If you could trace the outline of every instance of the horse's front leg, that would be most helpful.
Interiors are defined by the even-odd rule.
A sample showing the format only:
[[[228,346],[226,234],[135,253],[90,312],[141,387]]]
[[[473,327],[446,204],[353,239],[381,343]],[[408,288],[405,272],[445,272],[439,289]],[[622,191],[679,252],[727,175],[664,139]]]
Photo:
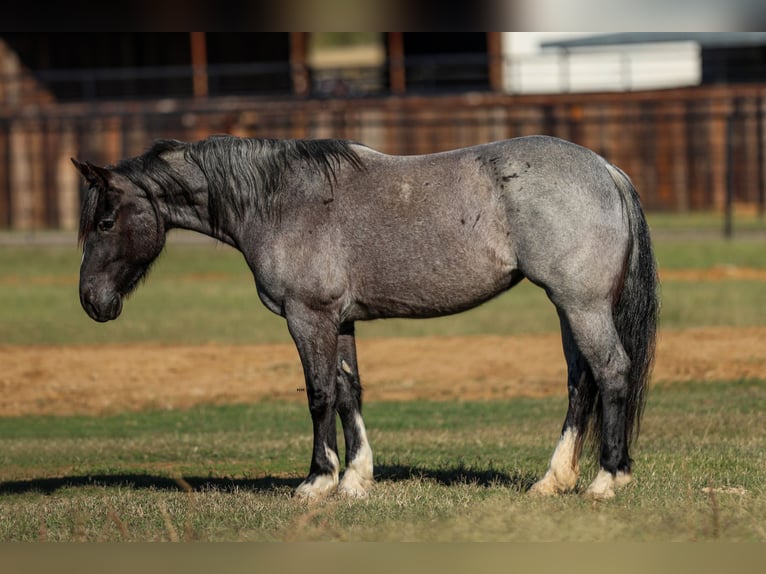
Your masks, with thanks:
[[[313,426],[313,445],[312,458],[308,477],[296,489],[295,495],[302,498],[318,498],[331,493],[336,490],[339,480],[339,460],[337,452],[336,420],[335,409],[336,402],[338,325],[331,314],[312,310],[303,305],[293,304],[285,309],[289,330],[299,352],[304,372],[306,389]]]
[[[339,492],[347,496],[358,498],[366,497],[373,484],[373,458],[361,413],[362,393],[357,361],[354,328],[353,323],[341,325],[338,343],[337,377],[338,382],[336,404],[336,409],[341,418],[346,446],[346,468],[339,486]]]

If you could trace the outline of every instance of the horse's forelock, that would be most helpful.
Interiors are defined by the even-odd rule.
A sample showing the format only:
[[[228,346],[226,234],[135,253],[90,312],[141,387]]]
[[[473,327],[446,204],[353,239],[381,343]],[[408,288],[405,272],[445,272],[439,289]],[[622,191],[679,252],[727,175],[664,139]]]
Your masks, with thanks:
[[[108,167],[111,171],[124,177],[132,183],[141,194],[142,192],[152,205],[153,209],[158,213],[156,191],[171,189],[179,186],[179,182],[166,160],[162,157],[164,153],[184,149],[187,144],[176,140],[157,140],[146,152],[139,156],[123,159],[114,166]],[[82,200],[78,237],[78,243],[82,246],[96,226],[96,212],[100,196],[106,191],[92,185],[85,193]]]
[[[81,246],[85,242],[89,234],[94,228],[96,224],[95,219],[96,208],[97,208],[100,191],[97,187],[90,187],[85,194],[82,204],[78,237],[78,242]]]

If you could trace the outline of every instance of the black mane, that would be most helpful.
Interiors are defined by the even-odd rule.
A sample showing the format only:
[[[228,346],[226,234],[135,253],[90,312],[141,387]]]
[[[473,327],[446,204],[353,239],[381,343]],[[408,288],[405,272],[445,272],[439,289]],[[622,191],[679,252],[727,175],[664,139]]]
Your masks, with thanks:
[[[78,244],[82,245],[91,231],[92,231],[96,224],[95,219],[95,214],[97,206],[99,190],[92,187],[90,187],[86,192],[82,202],[78,236]]]
[[[336,173],[343,162],[347,162],[357,169],[362,169],[361,158],[350,148],[350,142],[339,140],[288,140],[241,138],[230,136],[213,136],[204,140],[186,145],[185,158],[199,167],[207,178],[210,201],[210,216],[214,223],[220,221],[220,215],[230,208],[240,218],[252,207],[261,215],[267,217],[279,217],[281,204],[285,191],[285,174],[291,172],[300,164],[307,166],[312,172],[321,176],[331,188],[336,181]]]
[[[156,209],[160,196],[180,192],[190,205],[194,205],[192,189],[162,156],[168,152],[183,151],[186,161],[197,166],[205,175],[208,185],[208,215],[213,229],[220,229],[228,212],[240,217],[252,208],[263,217],[279,217],[282,200],[286,191],[285,175],[302,165],[323,179],[330,188],[335,184],[338,170],[344,162],[357,169],[364,169],[361,160],[348,141],[327,139],[315,140],[289,140],[242,138],[219,134],[197,142],[187,143],[174,140],[158,140],[143,155],[120,161],[112,170],[126,177],[133,183],[144,190]],[[91,188],[85,197],[81,216],[79,237],[82,242],[95,225],[94,217],[99,191]]]

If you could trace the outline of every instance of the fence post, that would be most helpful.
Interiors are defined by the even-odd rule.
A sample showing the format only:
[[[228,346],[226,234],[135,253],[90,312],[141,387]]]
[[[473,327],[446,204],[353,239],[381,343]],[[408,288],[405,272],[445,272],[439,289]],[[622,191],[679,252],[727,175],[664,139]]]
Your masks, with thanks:
[[[203,98],[208,96],[207,58],[206,39],[205,32],[189,32],[190,36],[190,48],[192,64],[192,71],[193,93],[196,98]]]
[[[758,173],[757,192],[757,216],[763,220],[764,215],[764,207],[765,199],[764,192],[766,172],[764,165],[766,158],[764,155],[764,116],[763,112],[764,100],[763,96],[759,94],[756,101],[756,148],[757,146],[756,161],[758,166],[757,175]]]
[[[723,231],[725,239],[731,239],[733,236],[733,206],[734,184],[734,130],[736,118],[739,108],[739,101],[735,99],[732,107],[727,115],[726,138],[726,183],[724,213],[724,227]]]

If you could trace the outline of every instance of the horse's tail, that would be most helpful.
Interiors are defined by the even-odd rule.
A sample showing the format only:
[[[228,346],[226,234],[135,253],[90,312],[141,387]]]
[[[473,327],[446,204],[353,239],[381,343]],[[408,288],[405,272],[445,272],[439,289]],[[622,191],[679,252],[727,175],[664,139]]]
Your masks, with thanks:
[[[630,236],[630,245],[623,272],[622,289],[617,293],[613,309],[614,323],[621,342],[630,360],[630,369],[627,376],[628,392],[626,411],[626,431],[628,447],[638,436],[645,403],[647,389],[654,358],[659,310],[659,285],[656,262],[653,251],[648,227],[637,192],[629,177],[619,168],[606,161],[607,169],[619,190],[627,217]],[[601,408],[596,410],[595,432],[599,434],[601,427]]]

